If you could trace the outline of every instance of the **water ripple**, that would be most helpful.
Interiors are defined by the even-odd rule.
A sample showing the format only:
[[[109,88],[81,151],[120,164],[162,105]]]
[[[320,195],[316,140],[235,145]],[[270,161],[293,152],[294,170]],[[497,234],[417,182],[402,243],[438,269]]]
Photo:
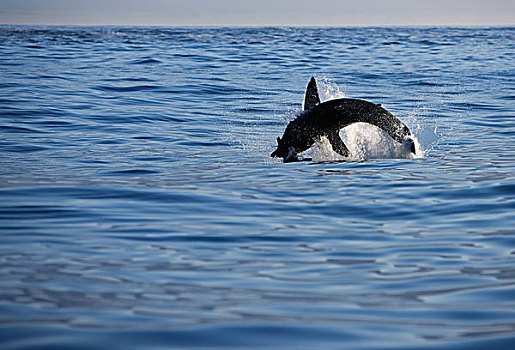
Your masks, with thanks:
[[[0,85],[0,349],[55,348],[187,348],[196,347],[275,349],[317,348],[332,349],[465,349],[510,348],[515,341],[514,272],[515,183],[514,178],[513,74],[509,71],[514,28],[284,28],[191,28],[0,26],[2,78]],[[317,77],[322,98],[361,97],[381,104],[409,126],[418,140],[424,155],[416,159],[384,159],[388,139],[358,127],[341,132],[363,158],[338,159],[321,143],[317,160],[286,164],[269,157],[288,122],[300,112],[305,86],[312,74]]]

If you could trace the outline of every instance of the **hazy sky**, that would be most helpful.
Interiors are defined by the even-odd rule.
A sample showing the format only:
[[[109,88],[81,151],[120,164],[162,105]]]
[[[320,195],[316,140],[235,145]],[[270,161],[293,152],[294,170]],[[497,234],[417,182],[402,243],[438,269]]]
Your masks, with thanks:
[[[515,0],[280,0],[96,0],[0,0],[0,23],[7,24],[93,24],[176,25],[323,25],[340,26],[363,25],[413,25],[436,24],[475,25],[515,25]]]

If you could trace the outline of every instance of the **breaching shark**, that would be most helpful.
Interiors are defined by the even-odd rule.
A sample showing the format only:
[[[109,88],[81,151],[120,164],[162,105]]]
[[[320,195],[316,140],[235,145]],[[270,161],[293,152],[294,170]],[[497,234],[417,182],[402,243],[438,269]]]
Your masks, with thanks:
[[[328,139],[334,151],[346,158],[351,154],[339,135],[340,130],[351,124],[361,122],[368,123],[376,126],[388,133],[394,140],[402,144],[407,144],[412,154],[416,154],[416,148],[409,128],[379,104],[375,104],[364,100],[345,98],[331,100],[321,103],[315,78],[313,76],[308,84],[305,96],[303,111],[297,118],[288,124],[282,137],[277,137],[278,147],[270,156],[283,158],[284,162],[299,161],[298,154],[304,152],[323,137]]]

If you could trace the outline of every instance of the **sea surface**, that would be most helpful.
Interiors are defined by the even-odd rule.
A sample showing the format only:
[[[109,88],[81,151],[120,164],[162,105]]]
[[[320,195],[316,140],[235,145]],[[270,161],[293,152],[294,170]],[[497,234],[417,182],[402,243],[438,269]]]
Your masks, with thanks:
[[[515,27],[288,28],[102,27],[0,26],[0,349],[515,349]],[[420,147],[416,157],[404,157],[395,150],[395,142],[373,127],[358,123],[341,132],[352,153],[348,159],[338,158],[324,139],[305,154],[314,160],[286,164],[270,155],[288,123],[300,113],[306,86],[312,75],[317,79],[322,101],[341,97],[358,98],[380,104],[409,126]]]

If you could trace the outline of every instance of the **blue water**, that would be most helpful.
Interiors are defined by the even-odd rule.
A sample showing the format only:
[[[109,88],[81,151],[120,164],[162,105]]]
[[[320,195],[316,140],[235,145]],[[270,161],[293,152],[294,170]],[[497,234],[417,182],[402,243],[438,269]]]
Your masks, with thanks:
[[[224,28],[52,27],[0,26],[0,349],[486,349],[515,348],[515,28]],[[383,134],[359,124],[341,132],[353,154],[349,159],[336,159],[323,141],[310,151],[314,161],[285,164],[269,157],[285,127],[300,111],[304,90],[311,76],[318,78],[322,100],[346,96],[380,103],[410,127],[422,150],[416,159],[405,159],[389,151]]]

